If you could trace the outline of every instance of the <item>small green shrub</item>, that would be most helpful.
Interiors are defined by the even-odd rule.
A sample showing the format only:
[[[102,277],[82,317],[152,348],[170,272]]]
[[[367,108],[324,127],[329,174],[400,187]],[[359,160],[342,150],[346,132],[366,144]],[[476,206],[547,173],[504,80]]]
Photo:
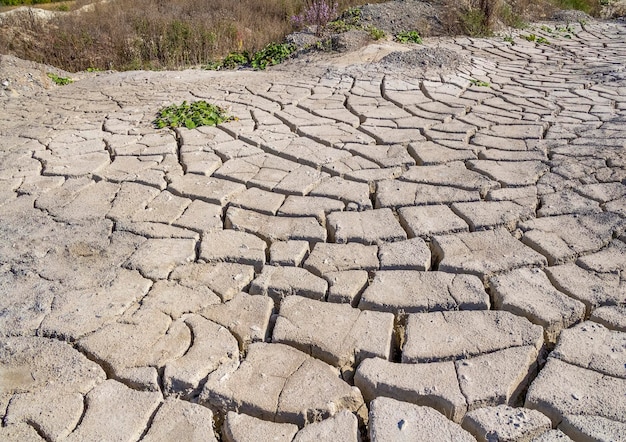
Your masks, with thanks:
[[[511,36],[504,36],[503,39],[506,42],[512,45],[515,45],[515,42],[513,37]]]
[[[374,26],[370,26],[368,29],[371,38],[375,40],[379,40],[385,37],[386,35],[384,31]]]
[[[535,42],[537,40],[537,36],[534,34],[530,34],[523,37],[530,42]]]
[[[180,105],[172,105],[162,108],[158,113],[156,118],[153,122],[154,126],[159,129],[167,127],[172,128],[184,126],[189,129],[193,129],[200,126],[215,125],[235,119],[232,117],[228,116],[223,108],[203,101],[198,101],[190,103],[184,102]]]
[[[566,9],[579,10],[591,15],[596,15],[600,12],[602,4],[602,0],[555,0],[556,6],[562,9]]]
[[[469,79],[470,82],[472,86],[481,87],[490,87],[490,84],[487,82],[471,78],[473,79]]]
[[[255,69],[263,70],[270,66],[279,64],[291,56],[297,49],[296,45],[285,43],[270,43],[261,50],[253,54],[250,61],[251,66]]]
[[[471,8],[460,15],[461,26],[466,34],[473,37],[485,37],[493,35],[493,32],[487,24],[487,20],[485,14],[482,10],[475,8]]]
[[[73,83],[72,79],[68,77],[62,77],[57,75],[53,73],[47,73],[47,76],[56,84],[60,86],[68,85],[69,84]]]
[[[414,43],[421,44],[423,43],[422,39],[417,31],[413,30],[414,31],[404,31],[399,33],[395,35],[395,40],[401,43]]]

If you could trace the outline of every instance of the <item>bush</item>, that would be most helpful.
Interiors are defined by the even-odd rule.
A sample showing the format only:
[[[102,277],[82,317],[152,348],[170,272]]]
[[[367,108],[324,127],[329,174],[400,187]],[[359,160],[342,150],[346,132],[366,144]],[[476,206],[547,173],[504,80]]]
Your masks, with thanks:
[[[316,35],[321,36],[327,24],[337,15],[338,3],[331,0],[305,0],[306,4],[304,11],[298,15],[294,15],[291,20],[295,26],[300,27],[307,25],[312,25],[316,27]]]
[[[200,126],[213,125],[213,126],[234,119],[228,116],[223,108],[203,101],[197,101],[189,104],[184,102],[180,105],[172,105],[161,109],[153,123],[156,128],[163,128],[167,127],[172,128],[180,127],[184,126],[188,129],[193,129]]]

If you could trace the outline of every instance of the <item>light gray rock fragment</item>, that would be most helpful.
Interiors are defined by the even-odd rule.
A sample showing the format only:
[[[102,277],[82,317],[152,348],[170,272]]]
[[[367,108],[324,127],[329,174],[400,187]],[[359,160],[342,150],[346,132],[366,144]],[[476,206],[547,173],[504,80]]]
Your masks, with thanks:
[[[86,411],[78,427],[64,440],[71,441],[100,440],[131,440],[140,438],[145,429],[152,414],[162,399],[161,392],[141,392],[133,390],[114,380],[110,379],[96,386],[86,397]]]
[[[265,266],[261,274],[252,282],[249,292],[252,295],[261,295],[271,297],[278,306],[284,298],[295,295],[320,300],[324,299],[326,295],[328,284],[324,279],[316,276],[305,269],[297,267],[285,267]]]
[[[584,304],[567,296],[553,287],[544,272],[539,269],[517,269],[510,272],[490,279],[490,289],[493,295],[495,307],[501,310],[506,310],[518,315],[524,316],[532,322],[542,326],[546,340],[555,343],[560,331],[583,320],[585,312]]]
[[[254,278],[254,267],[235,263],[216,263],[214,264],[196,263],[179,266],[173,270],[170,276],[171,280],[177,281],[182,285],[193,289],[200,288],[200,290],[204,290],[208,288],[215,293],[225,302],[231,299],[240,292],[246,289]]]
[[[388,398],[381,397],[376,399],[370,404],[369,423],[369,435],[372,442],[396,441],[401,442],[435,440],[452,442],[471,441],[476,440],[457,424],[447,419],[443,415],[431,408],[407,403]]]
[[[252,233],[260,237],[269,243],[276,241],[303,240],[311,242],[322,242],[326,240],[326,231],[318,222],[314,217],[292,217],[270,216],[247,210],[230,207],[226,214],[225,227],[231,229]]]
[[[515,408],[505,405],[499,405],[501,406],[484,408],[468,412],[463,420],[462,427],[476,437],[476,440],[480,442],[489,442],[495,440],[505,442],[516,442],[529,441],[533,438],[551,429],[551,422],[549,418],[535,410],[530,410],[522,408]]]
[[[450,361],[421,364],[399,364],[376,358],[370,358],[362,362],[355,375],[355,385],[361,390],[366,401],[372,401],[379,397],[389,397],[416,405],[432,407],[454,422],[460,423],[467,409],[467,404],[458,384],[454,363]]]
[[[403,241],[399,241],[392,243],[383,243],[379,245],[379,250],[378,254],[381,270],[429,270],[431,265],[431,253],[428,245],[422,238],[413,238]]]
[[[200,246],[200,251],[199,258],[209,263],[228,262],[250,265],[254,267],[256,271],[260,271],[265,263],[267,244],[261,239],[256,236],[249,233],[231,230],[220,230],[203,236]]]
[[[489,308],[489,298],[481,282],[477,277],[470,275],[456,275],[449,273],[406,270],[381,270],[376,272],[374,279],[364,292],[359,303],[359,308],[367,310],[387,311],[397,313],[413,313],[433,311],[462,310],[485,310]]]
[[[216,371],[209,376],[199,400],[201,404],[210,404],[222,410],[241,412],[266,420],[290,423],[300,426],[334,415],[342,410],[357,411],[363,406],[363,399],[357,388],[351,387],[339,378],[336,369],[291,347],[281,344],[254,343],[250,345],[247,356],[236,371]],[[303,388],[304,385],[314,388]]]
[[[403,362],[408,363],[453,360],[476,356],[513,347],[532,346],[538,351],[543,347],[543,332],[542,328],[529,322],[526,318],[520,317],[505,311],[445,311],[442,312],[409,314],[408,318],[402,357]]]
[[[374,245],[365,245],[357,243],[338,244],[328,243],[316,243],[311,253],[304,263],[304,268],[319,276],[323,276],[332,272],[354,270],[376,270],[379,266],[379,262],[377,254],[378,248]]]
[[[188,398],[199,388],[202,381],[209,374],[223,365],[235,368],[239,362],[239,354],[237,341],[226,328],[195,314],[189,314],[182,318],[192,333],[193,341],[183,356],[166,364],[163,376],[164,389],[168,394]]]
[[[159,408],[147,433],[141,440],[147,442],[158,442],[172,440],[183,440],[191,442],[212,442],[217,441],[213,428],[213,414],[210,409],[200,405],[176,399],[171,398],[164,401]]]
[[[504,349],[467,359],[457,360],[455,364],[461,390],[466,399],[468,406],[468,410],[473,410],[481,407],[505,404],[513,406],[517,403],[521,393],[528,387],[529,380],[537,374],[537,359],[538,353],[536,348],[532,346],[523,346]]]
[[[626,332],[613,331],[606,328],[602,325],[590,321],[586,321],[562,332],[556,347],[550,356],[571,364],[611,376],[626,379]]]
[[[349,442],[360,442],[360,437],[358,425],[358,421],[354,414],[344,410],[335,415],[320,422],[312,423],[300,430],[293,440],[293,442],[310,442],[329,441],[333,440]]]
[[[229,411],[226,415],[226,419],[222,428],[222,436],[226,442],[291,442],[298,431],[298,425],[287,423],[277,423],[260,419],[250,416]]]
[[[195,251],[196,241],[191,239],[149,239],[141,245],[137,251],[131,256],[125,265],[126,269],[137,270],[145,277],[154,280],[167,278],[171,271],[178,265],[190,262],[194,260],[196,255]]]
[[[558,428],[574,440],[586,442],[623,442],[626,438],[626,423],[605,418],[600,416],[588,415],[566,415]]]
[[[390,209],[378,209],[364,212],[335,212],[328,215],[328,223],[331,240],[337,243],[343,244],[351,242],[356,242],[368,245],[383,242],[406,240],[407,236]]]
[[[343,303],[349,304],[353,307],[357,307],[360,297],[368,282],[368,272],[364,270],[347,270],[349,271],[330,272],[323,275],[329,284],[327,299],[328,302]]]
[[[538,410],[549,417],[552,421],[553,426],[559,425],[565,415],[595,415],[626,423],[626,397],[623,393],[626,389],[626,379],[611,377],[597,372],[572,365],[555,358],[550,357],[536,379],[532,382],[526,397],[525,407]]]
[[[432,247],[435,258],[439,260],[439,270],[454,273],[470,273],[485,279],[492,274],[527,266],[543,266],[547,264],[545,257],[519,242],[505,229],[492,230],[433,237]]]
[[[250,343],[260,341],[264,341],[268,333],[270,318],[274,308],[274,304],[271,298],[264,296],[252,296],[242,292],[237,294],[229,301],[222,304],[211,305],[207,307],[200,312],[204,317],[229,329],[233,335],[237,338],[241,349],[245,350]]]
[[[274,242],[270,247],[270,265],[279,266],[300,266],[309,253],[309,243],[306,241],[280,241],[278,242]]]
[[[602,324],[609,329],[626,332],[626,305],[619,305],[615,306],[611,306],[601,307],[593,311],[589,319],[592,321]]]
[[[398,211],[400,222],[403,227],[407,232],[409,237],[430,237],[434,235],[441,235],[459,232],[465,232],[469,231],[469,227],[465,221],[454,213],[448,206],[442,205],[431,205],[433,206],[409,207],[401,207]]]
[[[365,358],[378,357],[387,359],[391,356],[394,321],[393,314],[363,311],[344,304],[326,303],[297,296],[290,296],[282,301],[273,334],[272,342],[285,343],[339,368],[343,371],[350,371]]]

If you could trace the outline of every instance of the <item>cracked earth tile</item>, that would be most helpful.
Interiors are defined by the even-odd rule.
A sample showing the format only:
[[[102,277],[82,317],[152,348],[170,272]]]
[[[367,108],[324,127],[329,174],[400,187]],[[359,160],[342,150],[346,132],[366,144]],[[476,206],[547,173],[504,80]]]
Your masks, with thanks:
[[[110,209],[106,215],[107,218],[117,221],[125,219],[131,219],[136,212],[147,206],[149,202],[154,200],[159,194],[159,190],[152,187],[137,183],[127,182],[129,183],[122,183],[113,201]]]
[[[550,418],[554,427],[558,425],[566,415],[594,415],[621,422],[626,424],[626,397],[623,393],[626,389],[626,379],[616,378],[572,365],[555,358],[549,357],[546,364],[529,388],[526,398],[525,407],[538,410]]]
[[[218,371],[210,375],[200,397],[200,404],[210,404],[222,410],[241,412],[256,417],[277,422],[294,423],[300,427],[319,419],[332,416],[342,410],[357,411],[363,406],[363,399],[357,388],[351,387],[339,378],[337,370],[328,365],[286,345],[276,344],[255,343],[250,345],[247,356],[236,371],[223,373]]]
[[[203,236],[200,246],[200,251],[199,258],[209,263],[226,262],[245,264],[254,266],[256,271],[260,271],[265,263],[267,244],[261,239],[253,234],[232,230],[221,230]]]
[[[154,280],[167,278],[171,271],[178,265],[193,261],[196,255],[195,249],[196,245],[196,241],[191,239],[149,239],[141,244],[135,253],[126,262],[125,267],[131,270],[138,270],[145,277]]]
[[[609,243],[614,236],[619,234],[624,230],[626,223],[618,214],[606,213],[582,215],[568,215],[539,218],[520,223],[519,227],[525,233],[521,241],[546,256],[550,265],[560,264],[575,259],[578,255],[597,251]]]
[[[532,439],[532,442],[574,442],[567,435],[560,430],[550,430]]]
[[[166,315],[155,310],[139,310],[133,315],[119,322],[110,324],[83,338],[78,341],[78,347],[94,360],[98,361],[114,373],[130,368],[153,367],[162,367],[167,363],[182,356],[188,348],[191,342],[191,334],[189,329],[182,320],[173,321]]]
[[[474,357],[455,361],[455,365],[460,387],[468,405],[468,411],[483,407],[507,404],[512,406],[516,404],[527,388],[531,379],[537,375],[538,353],[534,346],[522,346],[504,349]]]
[[[562,332],[556,347],[550,356],[571,364],[617,378],[626,379],[626,333],[607,329],[603,325],[587,321]]]
[[[419,142],[409,144],[408,150],[411,156],[412,156],[416,159],[417,165],[424,166],[439,165],[457,161],[463,161],[477,159],[476,153],[470,149],[454,149],[429,141]]]
[[[378,254],[381,270],[429,270],[431,266],[431,253],[428,245],[422,238],[413,238],[403,241],[399,241],[392,243],[383,243],[379,245],[379,250]]]
[[[339,200],[345,203],[347,210],[365,210],[372,209],[372,203],[370,199],[370,186],[366,183],[352,181],[337,177],[332,177],[324,180],[315,188],[310,192],[310,196],[317,196],[330,198]]]
[[[155,442],[176,439],[180,439],[191,442],[217,442],[213,429],[213,413],[207,408],[193,403],[171,398],[164,401],[158,409],[146,434],[141,440],[145,442]]]
[[[546,194],[541,196],[541,205],[537,212],[537,216],[541,217],[562,215],[571,214],[580,214],[597,213],[602,211],[598,202],[584,197],[570,189],[554,193]]]
[[[176,238],[178,239],[182,238],[187,239],[199,240],[200,234],[197,232],[157,222],[130,222],[123,220],[115,222],[116,231],[127,232],[150,239]]]
[[[443,415],[430,407],[420,406],[387,398],[381,397],[376,399],[370,404],[369,423],[369,437],[372,442],[423,440],[436,440],[450,442],[473,441],[475,440],[471,434],[462,429],[460,425],[452,422]]]
[[[626,186],[621,183],[598,183],[596,184],[588,184],[577,187],[575,190],[583,196],[601,203],[605,203],[617,200],[626,195]]]
[[[153,282],[144,278],[138,272],[121,269],[109,284],[88,290],[72,291],[62,291],[56,294],[51,306],[51,311],[43,320],[38,332],[44,335],[57,337],[72,341],[98,329],[122,314],[130,307],[132,303],[140,300],[148,291]]]
[[[565,415],[559,427],[559,429],[575,440],[588,441],[621,441],[626,433],[626,423],[613,420],[598,416],[574,415]]]
[[[130,157],[118,156],[111,163],[97,173],[95,175],[112,182],[130,182],[137,181],[144,175],[146,171],[153,168],[158,165],[158,161],[150,161],[141,159],[141,158],[129,156]]]
[[[226,418],[222,430],[222,436],[226,442],[291,442],[298,431],[298,426],[290,423],[278,423],[264,420],[243,414],[240,414],[230,411],[226,414]]]
[[[317,242],[311,253],[304,263],[304,268],[319,276],[322,276],[330,272],[350,270],[368,270],[377,269],[379,265],[376,246],[370,246],[357,243],[338,244]]]
[[[458,383],[454,363],[450,361],[424,364],[402,364],[390,362],[379,358],[369,358],[362,362],[355,373],[355,385],[361,390],[366,401],[372,401],[379,397],[389,397],[416,405],[432,407],[454,422],[460,423],[467,409],[467,405]]]
[[[449,273],[406,270],[381,270],[376,272],[374,279],[362,294],[359,304],[360,309],[383,311],[398,313],[413,313],[434,311],[461,310],[485,310],[489,308],[489,298],[481,282],[477,277],[470,275],[456,275]]]
[[[535,161],[510,162],[483,160],[472,160],[468,162],[468,167],[472,170],[483,174],[490,178],[499,182],[505,187],[519,187],[535,185],[541,176],[549,170],[548,166],[541,162]]]
[[[42,161],[44,168],[41,175],[55,175],[64,176],[70,178],[75,178],[83,176],[89,176],[100,171],[110,164],[110,157],[108,152],[97,152],[81,155],[73,155],[70,157],[61,157],[53,155],[48,151],[37,153],[37,157]]]
[[[199,312],[202,316],[227,328],[238,340],[241,350],[245,351],[250,343],[265,340],[269,332],[270,318],[274,308],[274,303],[271,298],[264,296],[252,296],[242,292],[237,294],[229,301],[222,304],[216,304],[208,306]]]
[[[224,162],[232,159],[264,154],[263,150],[241,140],[235,140],[231,141],[218,143],[214,149],[215,152],[221,157]]]
[[[623,241],[617,240],[613,240],[606,248],[598,252],[583,256],[577,259],[576,264],[585,269],[599,273],[612,273],[623,272],[626,268],[626,245]]]
[[[176,319],[187,313],[197,313],[203,309],[210,306],[221,303],[221,299],[207,287],[197,286],[192,289],[171,281],[158,281],[152,285],[147,295],[142,299],[141,303],[145,308],[158,310]]]
[[[285,196],[280,194],[269,192],[256,188],[250,188],[239,194],[234,197],[231,202],[231,206],[254,211],[268,215],[275,215],[285,200]]]
[[[219,156],[212,152],[200,151],[193,151],[191,152],[183,152],[180,156],[180,161],[185,173],[192,174],[196,174],[209,176],[221,166],[222,162]]]
[[[71,441],[98,440],[127,440],[140,438],[152,414],[162,400],[162,395],[158,392],[141,392],[133,390],[114,380],[110,379],[102,383],[87,394],[86,399],[86,411],[79,425],[66,440]],[[115,421],[115,425],[109,424]]]
[[[356,442],[360,441],[360,437],[358,425],[358,421],[354,414],[344,410],[331,417],[320,422],[311,423],[300,430],[293,440],[293,442],[308,442],[328,440],[339,440],[347,442]]]
[[[511,188],[491,189],[486,196],[486,201],[510,201],[533,210],[536,208],[538,203],[537,188],[533,186],[527,187]]]
[[[530,321],[543,327],[545,337],[548,342],[555,342],[561,330],[565,329],[583,320],[585,312],[584,304],[567,296],[553,287],[545,273],[539,269],[524,269],[515,269],[511,272],[489,279],[490,289],[494,299],[494,306],[500,310],[506,310],[518,315],[526,317]]]
[[[270,265],[279,266],[294,266],[299,267],[302,263],[309,253],[309,243],[306,241],[281,241],[272,243],[269,253],[270,258],[269,261]]]
[[[283,267],[265,266],[261,274],[252,282],[249,292],[252,295],[261,295],[271,297],[277,305],[287,297],[295,295],[313,299],[321,300],[325,298],[328,284],[324,279],[316,276],[303,268],[295,267]]]
[[[345,271],[329,272],[324,274],[325,279],[328,281],[329,285],[327,298],[328,302],[341,303],[349,304],[353,307],[357,307],[360,297],[368,282],[368,272],[364,270],[349,270]]]
[[[326,214],[337,211],[343,211],[345,207],[345,202],[334,199],[322,197],[306,196],[289,195],[277,211],[278,215],[306,217],[315,217],[320,223],[325,224]]]
[[[374,145],[348,144],[343,147],[355,155],[359,155],[367,159],[376,163],[381,167],[410,166],[415,165],[415,159],[409,155],[407,148],[401,145]]]
[[[64,177],[56,176],[34,176],[28,177],[19,180],[19,187],[13,189],[21,195],[25,194],[28,195],[37,195],[48,192],[50,190],[58,188],[64,183],[65,179]]]
[[[457,273],[470,273],[485,279],[493,274],[525,266],[543,266],[547,264],[545,257],[541,255],[514,238],[507,230],[499,229],[442,236],[435,236],[432,241],[433,254],[439,261],[439,270]]]
[[[454,203],[450,208],[469,225],[471,231],[483,230],[503,227],[511,231],[515,229],[519,221],[525,221],[535,216],[534,210],[528,207],[522,206],[510,201],[486,201],[482,202]]]
[[[148,203],[146,207],[135,212],[131,219],[135,222],[155,222],[159,223],[170,224],[176,219],[180,217],[191,202],[189,199],[177,196],[167,191],[163,191]]]
[[[505,311],[449,311],[442,312],[409,314],[408,318],[402,357],[403,363],[418,363],[459,359],[477,356],[483,354],[514,347],[532,346],[538,351],[543,347],[543,331],[541,327],[533,324],[525,318],[517,316]]]
[[[626,290],[618,275],[612,273],[604,274],[599,274],[579,267],[572,263],[562,265],[545,268],[545,271],[553,285],[562,292],[575,299],[584,303],[586,307],[586,315],[590,314],[591,311],[602,305],[615,305],[626,299]]]
[[[610,329],[623,332],[626,332],[626,305],[622,304],[623,305],[601,307],[593,311],[589,319],[593,321],[601,324]]]
[[[406,233],[389,208],[361,212],[335,212],[328,215],[328,221],[330,236],[333,241],[340,244],[344,244],[350,242],[355,242],[368,245],[386,241],[398,241],[407,239]]]
[[[351,155],[351,156],[336,162],[325,164],[322,168],[322,170],[333,175],[343,175],[352,172],[363,170],[370,170],[379,168],[380,166],[376,163],[358,155]]]
[[[423,166],[418,166],[410,167],[402,176],[403,180],[416,183],[434,185],[454,187],[470,191],[478,191],[482,195],[486,194],[489,190],[500,186],[497,182],[493,181],[481,174],[467,169],[463,162],[451,162],[443,165]]]
[[[230,181],[193,174],[190,174],[178,177],[174,177],[168,188],[175,194],[194,200],[198,199],[208,203],[224,206],[236,195],[247,189],[244,185]]]
[[[434,206],[412,207],[403,207],[398,210],[400,223],[407,232],[410,238],[417,237],[429,237],[433,235],[439,235],[467,231],[469,230],[466,222],[455,214],[448,206],[440,205],[432,205]]]
[[[385,180],[377,183],[376,198],[376,208],[394,208],[408,206],[413,206],[447,204],[455,202],[480,201],[480,195],[478,191],[470,191],[448,186],[441,186],[408,182],[396,180]]]
[[[321,126],[298,126],[297,133],[303,137],[295,138],[283,152],[301,163],[316,167],[348,157],[349,153],[344,150],[336,149],[328,146],[339,146],[346,143],[367,144],[371,144],[375,142],[375,138],[369,133],[340,122],[335,122],[334,124]]]
[[[365,123],[359,126],[359,130],[370,136],[379,145],[383,145],[387,146],[407,144],[407,143],[421,141],[425,141],[426,139],[418,128],[379,127],[370,125],[370,118],[368,118]],[[397,163],[399,158],[394,161]],[[389,153],[387,153],[387,157],[389,157]],[[413,160],[412,164],[415,164]]]
[[[247,210],[233,207],[229,207],[226,213],[225,226],[227,228],[255,234],[267,242],[295,240],[304,240],[312,243],[326,241],[326,230],[318,222],[314,217],[298,217],[270,216]]]
[[[254,267],[236,263],[194,263],[179,266],[171,272],[170,279],[178,282],[182,285],[194,289],[198,289],[208,288],[215,293],[225,302],[231,299],[240,292],[246,289],[254,278]]]
[[[487,442],[492,440],[507,441],[516,441],[529,440],[551,429],[552,425],[550,419],[538,411],[521,408],[515,408],[505,405],[485,408],[468,412],[463,420],[462,427],[476,437],[476,440],[480,442]]]
[[[393,167],[391,168],[384,168],[364,169],[345,173],[344,177],[349,180],[365,183],[367,183],[371,186],[378,181],[393,179],[400,177],[402,173],[402,167]]]
[[[223,222],[221,218],[222,214],[222,209],[220,205],[206,203],[200,200],[193,200],[187,207],[181,216],[172,222],[172,225],[203,234],[220,230],[223,228]]]
[[[234,336],[223,326],[194,314],[182,316],[182,319],[191,331],[193,339],[191,345],[183,356],[166,364],[163,375],[163,383],[164,389],[167,394],[180,396],[184,398],[190,398],[201,386],[202,382],[208,375],[222,366],[234,369],[239,365],[239,356],[238,343]]]
[[[388,359],[391,353],[394,322],[394,316],[388,313],[362,311],[345,304],[327,303],[297,296],[290,296],[282,301],[271,341],[290,345],[344,371],[351,372],[363,359],[377,357]]]

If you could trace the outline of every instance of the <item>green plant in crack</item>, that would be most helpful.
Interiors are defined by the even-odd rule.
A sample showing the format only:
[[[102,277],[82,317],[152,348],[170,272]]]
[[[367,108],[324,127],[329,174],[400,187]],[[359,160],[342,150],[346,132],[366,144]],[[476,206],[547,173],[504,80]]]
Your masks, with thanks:
[[[153,122],[154,126],[159,129],[167,127],[172,128],[185,126],[188,129],[193,129],[200,126],[215,125],[235,119],[228,115],[224,109],[216,105],[203,101],[198,101],[190,103],[184,102],[179,105],[170,105],[159,110],[156,118]]]
[[[402,43],[411,43],[422,44],[423,42],[421,37],[417,31],[413,30],[411,31],[404,31],[397,34],[394,36],[395,41]]]
[[[476,79],[471,78],[469,80],[472,86],[481,87],[490,87],[490,83]]]
[[[60,86],[68,85],[69,84],[73,83],[72,79],[68,77],[62,77],[50,72],[46,74],[54,83]]]
[[[261,50],[253,54],[250,61],[251,66],[255,69],[263,70],[270,66],[279,64],[291,56],[297,49],[296,45],[285,43],[270,43]]]
[[[374,26],[370,26],[367,30],[368,30],[370,37],[374,40],[379,40],[385,37],[386,36],[385,31]]]
[[[511,45],[515,45],[515,42],[513,37],[511,36],[505,36],[504,35],[503,40]]]

